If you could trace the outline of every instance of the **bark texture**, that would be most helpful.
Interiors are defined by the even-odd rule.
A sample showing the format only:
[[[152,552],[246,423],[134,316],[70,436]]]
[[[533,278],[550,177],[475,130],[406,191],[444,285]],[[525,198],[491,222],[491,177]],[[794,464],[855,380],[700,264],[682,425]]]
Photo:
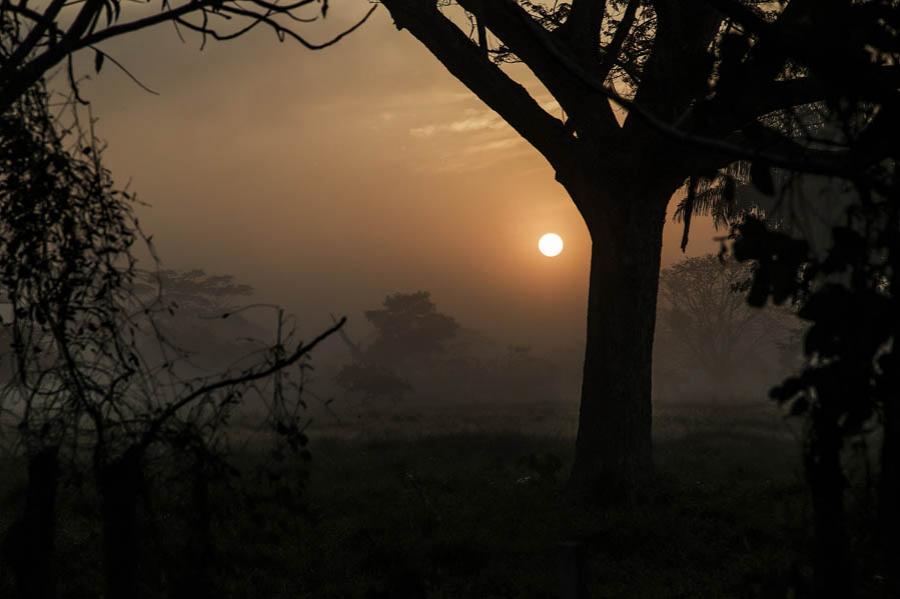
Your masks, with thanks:
[[[604,222],[591,223],[592,249],[587,320],[587,332],[579,422],[575,459],[569,483],[570,490],[593,497],[617,499],[629,496],[652,471],[651,425],[652,421],[651,385],[652,355],[663,225],[670,190],[654,189],[649,197],[616,198],[621,209],[604,211]],[[646,190],[637,184],[632,189]]]

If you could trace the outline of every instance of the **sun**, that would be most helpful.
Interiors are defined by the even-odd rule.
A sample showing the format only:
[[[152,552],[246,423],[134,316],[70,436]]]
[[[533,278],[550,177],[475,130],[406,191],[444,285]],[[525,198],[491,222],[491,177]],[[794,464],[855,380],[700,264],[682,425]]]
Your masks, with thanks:
[[[563,239],[557,233],[546,233],[538,240],[538,248],[543,255],[549,257],[554,257],[560,254],[564,247]]]

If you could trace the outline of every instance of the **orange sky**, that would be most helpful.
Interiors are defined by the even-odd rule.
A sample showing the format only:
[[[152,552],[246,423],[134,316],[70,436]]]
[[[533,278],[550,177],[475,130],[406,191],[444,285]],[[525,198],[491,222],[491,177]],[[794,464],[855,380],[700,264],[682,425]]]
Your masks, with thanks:
[[[144,227],[153,233],[165,266],[232,274],[257,288],[261,299],[282,303],[298,314],[310,333],[326,323],[330,312],[357,317],[393,291],[431,290],[440,308],[470,326],[507,341],[545,347],[579,346],[583,338],[589,239],[578,214],[542,158],[442,68],[410,34],[397,31],[382,7],[366,26],[334,48],[314,53],[265,33],[199,50],[197,37],[183,45],[169,26],[110,43],[105,48],[161,96],[147,94],[108,64],[83,88],[100,120],[98,131],[109,143],[107,162],[120,182],[127,182],[151,208],[140,210]],[[367,2],[334,3],[325,28],[309,28],[310,36],[323,38],[369,8]],[[537,251],[537,238],[548,230],[564,237],[567,249],[557,258],[547,259]],[[696,222],[689,255],[716,251],[709,222]],[[680,225],[667,227],[663,263],[679,259]],[[551,112],[556,108],[521,68],[513,71]]]

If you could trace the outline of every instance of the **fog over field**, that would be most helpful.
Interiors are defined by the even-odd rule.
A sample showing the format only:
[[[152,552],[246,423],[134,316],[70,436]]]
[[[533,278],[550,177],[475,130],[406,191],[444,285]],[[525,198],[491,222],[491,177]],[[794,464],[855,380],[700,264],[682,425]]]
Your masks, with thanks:
[[[210,44],[200,53],[196,38],[183,45],[170,27],[109,42],[110,52],[160,96],[150,95],[112,68],[84,86],[100,119],[98,130],[110,145],[108,164],[119,181],[128,183],[150,207],[141,210],[142,224],[154,237],[166,267],[232,274],[257,288],[259,299],[287,305],[311,332],[328,321],[328,313],[351,315],[348,330],[360,330],[359,314],[395,292],[431,291],[441,308],[470,327],[513,344],[560,348],[582,348],[590,245],[582,220],[542,157],[429,56],[425,49],[395,29],[385,11],[377,11],[369,24],[333,48],[313,53],[261,33],[231,44]],[[687,256],[718,251],[709,219],[696,217]],[[562,234],[567,248],[557,259],[548,260],[537,251],[538,237],[549,230]],[[667,224],[662,264],[680,260],[681,225]],[[363,7],[350,5],[331,11],[320,37],[349,23]],[[551,96],[519,65],[528,86],[557,115]]]

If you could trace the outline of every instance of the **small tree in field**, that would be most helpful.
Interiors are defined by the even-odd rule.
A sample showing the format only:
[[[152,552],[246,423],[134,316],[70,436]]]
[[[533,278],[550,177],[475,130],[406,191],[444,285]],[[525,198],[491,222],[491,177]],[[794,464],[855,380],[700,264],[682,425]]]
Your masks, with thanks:
[[[429,292],[421,291],[413,293],[396,293],[385,297],[382,309],[365,311],[365,317],[375,329],[375,338],[365,351],[371,360],[384,364],[399,365],[412,359],[420,360],[439,355],[445,351],[446,345],[459,331],[459,325],[454,318],[438,312]]]
[[[736,377],[750,369],[758,362],[762,351],[772,351],[790,336],[791,330],[786,314],[758,310],[748,305],[743,292],[752,275],[752,267],[729,259],[723,260],[714,255],[687,258],[663,270],[660,279],[659,333],[668,340],[671,351],[681,358],[678,362],[680,367],[698,366],[719,387],[732,385]]]
[[[399,399],[414,388],[404,377],[418,372],[425,366],[431,364],[446,351],[448,342],[454,338],[460,329],[459,324],[451,317],[438,312],[429,292],[420,291],[412,293],[396,293],[386,297],[381,309],[369,310],[364,313],[366,319],[374,329],[374,339],[365,347],[359,346],[342,333],[342,337],[350,349],[353,362],[344,366],[336,376],[336,383],[346,390],[370,399],[382,398]]]

